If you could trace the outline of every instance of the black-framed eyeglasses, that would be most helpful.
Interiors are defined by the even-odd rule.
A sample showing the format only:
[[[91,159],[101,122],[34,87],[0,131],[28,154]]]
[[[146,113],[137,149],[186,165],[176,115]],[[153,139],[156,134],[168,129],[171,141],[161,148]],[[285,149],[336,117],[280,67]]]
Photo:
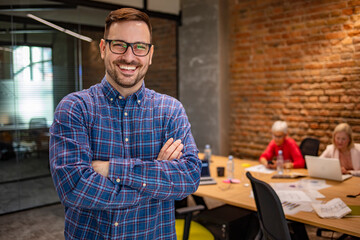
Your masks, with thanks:
[[[115,54],[124,54],[127,50],[129,46],[130,46],[134,55],[137,56],[142,57],[148,55],[149,52],[152,46],[152,44],[139,42],[131,43],[126,42],[122,40],[117,40],[105,39],[105,42],[109,43],[110,51]]]

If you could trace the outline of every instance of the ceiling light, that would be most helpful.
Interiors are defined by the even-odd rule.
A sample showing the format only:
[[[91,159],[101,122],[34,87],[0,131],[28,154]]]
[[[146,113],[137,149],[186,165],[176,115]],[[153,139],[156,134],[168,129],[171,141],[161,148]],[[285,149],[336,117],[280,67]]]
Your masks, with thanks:
[[[46,25],[51,27],[57,30],[65,33],[72,36],[85,41],[92,42],[92,39],[83,35],[76,33],[67,29],[61,27],[57,25],[47,21],[43,19],[32,14],[27,14],[27,16]]]

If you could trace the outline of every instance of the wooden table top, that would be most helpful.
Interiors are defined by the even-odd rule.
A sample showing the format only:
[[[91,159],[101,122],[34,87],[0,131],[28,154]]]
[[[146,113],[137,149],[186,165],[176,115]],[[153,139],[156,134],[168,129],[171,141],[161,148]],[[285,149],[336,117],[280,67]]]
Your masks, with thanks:
[[[216,156],[212,156],[212,161],[210,165],[211,176],[217,181],[217,185],[201,185],[194,194],[199,196],[208,197],[219,200],[231,205],[251,210],[256,211],[256,207],[254,199],[250,197],[251,189],[251,185],[245,186],[242,183],[238,184],[228,184],[221,182],[227,178],[223,177],[217,177],[216,167],[221,166],[226,167],[227,157]],[[348,217],[340,219],[325,219],[321,218],[314,212],[299,212],[293,215],[286,215],[287,219],[299,222],[348,234],[354,236],[360,237],[360,217]],[[326,197],[318,200],[328,201],[334,198],[340,198],[348,205],[360,205],[360,197],[356,198],[349,198],[345,195],[360,193],[360,177],[353,177],[343,182],[341,182],[326,180],[326,183],[332,186],[318,191]],[[259,161],[235,159],[235,178],[239,179],[243,181],[249,182],[245,175],[245,168],[259,164]],[[270,177],[274,174],[269,174],[253,172],[252,175],[257,178],[269,183],[298,181],[300,179],[273,179]],[[307,174],[307,169],[295,169],[291,171]],[[200,160],[204,155],[199,154]]]

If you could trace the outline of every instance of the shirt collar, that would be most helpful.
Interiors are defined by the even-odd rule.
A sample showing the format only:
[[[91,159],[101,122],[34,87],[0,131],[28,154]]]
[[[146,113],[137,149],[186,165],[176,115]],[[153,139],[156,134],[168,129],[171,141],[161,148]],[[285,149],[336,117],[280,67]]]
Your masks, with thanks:
[[[125,98],[106,80],[106,77],[104,77],[101,82],[101,86],[103,90],[104,96],[111,102],[113,102],[116,98],[123,99]],[[127,97],[130,100],[136,101],[136,102],[140,107],[145,99],[144,94],[145,96],[145,84],[143,81],[143,83],[139,90]]]
[[[145,84],[143,81],[143,83],[139,90],[133,94],[128,97],[133,97],[136,101],[139,106],[141,106],[145,99],[144,97],[145,93]]]

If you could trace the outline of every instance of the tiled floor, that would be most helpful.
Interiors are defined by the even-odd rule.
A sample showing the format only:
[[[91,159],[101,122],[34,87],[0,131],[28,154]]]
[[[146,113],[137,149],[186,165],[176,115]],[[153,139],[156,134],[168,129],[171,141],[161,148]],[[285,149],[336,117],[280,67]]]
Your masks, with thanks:
[[[19,212],[3,215],[0,216],[0,240],[63,240],[64,238],[63,232],[64,226],[64,212],[63,207],[59,204],[53,205]]]

